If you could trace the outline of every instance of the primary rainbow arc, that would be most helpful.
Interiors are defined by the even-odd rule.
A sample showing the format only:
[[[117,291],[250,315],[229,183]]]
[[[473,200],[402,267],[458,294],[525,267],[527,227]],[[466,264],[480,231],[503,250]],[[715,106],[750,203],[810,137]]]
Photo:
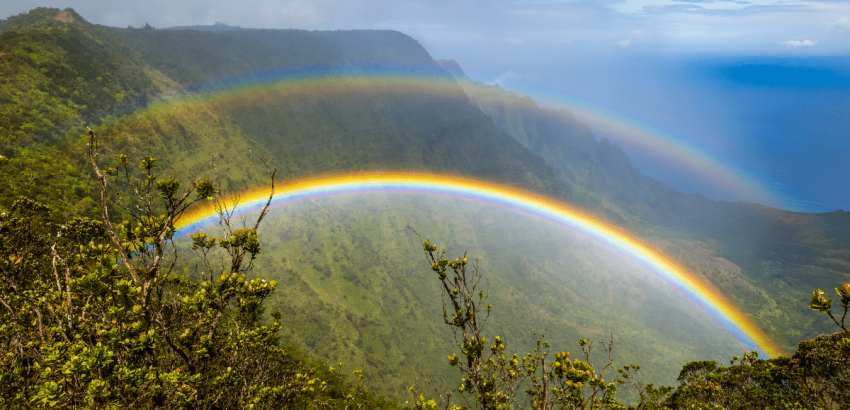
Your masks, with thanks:
[[[359,193],[381,192],[418,193],[457,197],[488,203],[540,217],[592,237],[611,246],[630,258],[649,268],[652,273],[662,279],[699,306],[737,340],[752,350],[759,350],[772,358],[782,355],[784,349],[774,341],[750,318],[712,286],[699,278],[674,261],[648,246],[629,233],[569,206],[539,195],[483,181],[452,176],[426,174],[396,173],[371,173],[311,178],[291,182],[276,188],[272,202],[273,206],[311,199]],[[198,209],[184,216],[178,223],[178,236],[185,236],[217,222],[218,216],[211,207]],[[259,210],[269,198],[270,187],[263,187],[243,194],[239,198],[239,214]]]

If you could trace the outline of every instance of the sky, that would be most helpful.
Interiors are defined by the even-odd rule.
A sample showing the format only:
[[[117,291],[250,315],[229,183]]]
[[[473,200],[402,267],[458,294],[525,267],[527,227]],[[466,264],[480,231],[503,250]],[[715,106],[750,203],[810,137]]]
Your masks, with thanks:
[[[642,172],[683,191],[699,193],[715,199],[751,201],[797,211],[831,211],[839,208],[850,209],[850,148],[846,141],[850,135],[850,63],[850,1],[698,0],[474,0],[288,0],[272,1],[88,0],[84,1],[22,0],[0,2],[0,16],[14,15],[36,7],[72,7],[90,22],[119,27],[151,25],[156,28],[220,23],[247,28],[290,28],[316,30],[355,29],[394,29],[416,38],[435,59],[456,59],[470,78],[533,97],[543,108],[569,108],[598,134],[620,143]],[[666,159],[664,144],[677,147],[739,178],[763,195],[750,195],[735,191]],[[618,132],[631,127],[645,138],[657,138],[651,149]]]
[[[13,15],[38,6],[71,7],[91,22],[121,27],[148,23],[157,28],[182,25],[209,24],[219,21],[232,25],[255,28],[340,29],[375,28],[390,28],[402,31],[418,39],[433,53],[440,54],[468,49],[472,44],[487,49],[503,46],[529,45],[561,52],[591,48],[603,52],[628,52],[638,50],[654,52],[731,50],[760,53],[845,53],[850,46],[850,1],[705,0],[571,0],[567,1],[525,0],[448,1],[444,0],[255,0],[241,1],[221,0],[187,1],[157,0],[137,1],[115,0],[19,0],[0,4],[0,16]]]

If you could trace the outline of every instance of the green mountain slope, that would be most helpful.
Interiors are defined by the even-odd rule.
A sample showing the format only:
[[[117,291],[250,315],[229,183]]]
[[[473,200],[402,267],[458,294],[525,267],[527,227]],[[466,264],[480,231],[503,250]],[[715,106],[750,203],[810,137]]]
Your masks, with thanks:
[[[224,89],[214,87],[208,102],[199,102],[193,110],[211,110],[229,118],[232,123],[264,148],[286,177],[371,170],[398,170],[458,173],[537,190],[561,197],[568,195],[565,186],[540,158],[494,127],[489,119],[471,104],[464,93],[415,40],[398,32],[380,31],[307,32],[294,30],[277,30],[222,33],[186,30],[113,30],[114,34],[145,56],[157,69],[189,87],[218,84],[229,81]],[[286,87],[288,77],[279,75],[305,70],[320,82],[329,77],[368,74],[373,70],[379,74],[339,87]],[[412,70],[425,80],[410,83],[386,81],[385,72],[400,73],[402,77]],[[226,90],[234,87],[242,90],[229,97]]]
[[[115,153],[158,156],[167,173],[187,178],[210,176],[213,161],[227,189],[240,191],[263,183],[264,170],[248,150],[268,160],[282,180],[320,174],[386,170],[458,174],[533,190],[582,207],[636,233],[713,284],[758,319],[785,347],[830,327],[804,307],[812,288],[847,280],[847,222],[844,213],[807,215],[748,204],[732,204],[680,193],[639,173],[617,145],[597,140],[586,126],[566,112],[540,110],[532,100],[449,76],[411,37],[392,31],[309,32],[294,30],[239,30],[227,31],[120,29],[91,25],[71,10],[39,9],[0,22],[0,155],[0,208],[6,208],[17,195],[28,195],[52,204],[66,214],[97,216],[81,135],[89,124],[96,130],[106,164]],[[449,201],[382,197],[330,203],[311,203],[269,220],[262,230],[264,250],[257,273],[283,284],[271,303],[283,313],[287,336],[309,351],[331,361],[341,359],[368,372],[371,387],[401,399],[417,369],[432,378],[451,370],[441,361],[453,343],[442,323],[437,288],[406,225],[482,261],[497,309],[491,325],[519,348],[530,331],[545,331],[557,345],[569,349],[578,336],[601,340],[613,333],[617,341],[616,359],[643,363],[652,379],[670,382],[686,361],[739,355],[722,332],[700,329],[701,313],[627,261],[616,263],[589,241],[570,237],[560,228],[538,226],[507,211]],[[378,73],[416,74],[418,81],[391,81]]]
[[[91,192],[92,183],[83,160],[84,145],[80,138],[87,124],[99,124],[104,116],[120,114],[146,105],[149,100],[168,86],[168,81],[158,74],[137,54],[106,34],[102,28],[90,24],[72,10],[63,10],[42,8],[0,21],[0,138],[0,164],[3,168],[0,183],[0,206],[9,206],[18,195],[25,195],[53,205],[68,213],[89,215],[92,211]]]
[[[579,189],[599,213],[621,215],[619,220],[646,236],[703,244],[688,250],[669,248],[667,254],[680,254],[682,262],[693,271],[703,274],[714,285],[755,315],[767,329],[789,347],[801,339],[831,329],[831,324],[823,318],[812,315],[800,301],[806,301],[812,289],[831,283],[849,281],[850,223],[843,212],[812,214],[796,213],[753,204],[716,201],[697,195],[684,194],[642,174],[633,166],[620,148],[605,139],[597,141],[586,124],[582,123],[568,111],[540,109],[529,97],[522,97],[496,86],[490,86],[468,80],[456,63],[441,60],[441,64],[455,71],[459,83],[473,102],[493,119],[496,126],[545,159],[561,178]],[[705,263],[705,254],[716,256],[729,263],[731,269],[717,269]]]
[[[443,325],[438,283],[423,257],[415,235],[405,227],[409,225],[459,256],[465,251],[478,261],[490,288],[488,301],[496,306],[488,324],[491,338],[495,333],[507,338],[512,349],[522,353],[533,332],[544,332],[556,350],[572,350],[580,337],[606,342],[613,333],[616,345],[614,355],[617,362],[641,361],[649,378],[658,382],[673,383],[682,363],[707,357],[724,358],[740,350],[731,337],[691,303],[640,266],[612,253],[610,249],[572,232],[537,219],[495,207],[453,199],[397,194],[376,194],[310,201],[285,207],[272,214],[261,232],[265,255],[257,266],[282,282],[284,289],[272,303],[283,312],[289,337],[322,356],[359,364],[383,393],[400,398],[418,372],[430,381],[457,377],[443,359],[455,350],[448,327]]]

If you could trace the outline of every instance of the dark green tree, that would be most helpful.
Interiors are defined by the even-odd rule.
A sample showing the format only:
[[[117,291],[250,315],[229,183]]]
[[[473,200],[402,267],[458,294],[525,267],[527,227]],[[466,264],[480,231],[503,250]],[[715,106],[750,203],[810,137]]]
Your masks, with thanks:
[[[692,362],[684,366],[679,378],[680,386],[662,402],[664,407],[674,409],[712,409],[716,408],[733,409],[850,409],[850,335],[845,326],[845,319],[850,303],[850,283],[846,283],[840,288],[836,288],[843,312],[839,320],[832,312],[832,299],[826,297],[826,293],[820,289],[815,290],[809,304],[810,309],[829,315],[841,331],[830,335],[821,335],[811,340],[804,340],[799,343],[797,352],[791,358],[781,357],[765,360],[758,358],[758,352],[746,352],[743,357],[733,357],[729,367],[718,366],[715,361]]]

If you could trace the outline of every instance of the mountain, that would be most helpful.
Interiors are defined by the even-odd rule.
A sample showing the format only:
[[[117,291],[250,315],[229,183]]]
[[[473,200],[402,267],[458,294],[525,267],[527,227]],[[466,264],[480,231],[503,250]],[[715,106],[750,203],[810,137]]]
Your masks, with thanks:
[[[780,210],[761,205],[711,200],[700,195],[682,193],[640,173],[631,163],[620,147],[605,139],[597,140],[588,126],[577,119],[569,111],[541,109],[528,97],[521,97],[496,85],[491,86],[469,80],[455,61],[440,60],[440,64],[453,74],[470,99],[493,120],[498,129],[512,136],[524,146],[542,157],[561,178],[581,194],[573,196],[597,209],[608,209],[606,215],[619,215],[616,220],[648,237],[678,238],[715,244],[705,249],[740,268],[741,277],[730,281],[724,272],[716,272],[705,277],[751,311],[768,315],[773,306],[793,306],[826,281],[839,282],[850,280],[848,273],[850,254],[850,224],[844,211],[807,214]],[[822,318],[811,317],[806,310],[793,308],[763,322],[790,345],[806,333],[795,328],[829,328],[829,323],[818,326],[811,322]],[[758,292],[746,292],[741,289],[763,289]],[[700,272],[699,262],[690,267]],[[771,289],[784,289],[777,293]]]
[[[0,107],[5,114],[0,119],[0,207],[5,208],[19,195],[32,196],[70,215],[100,216],[93,202],[96,191],[83,155],[85,126],[95,129],[105,162],[116,153],[158,156],[166,173],[187,178],[210,176],[213,160],[226,189],[239,192],[263,183],[265,168],[248,153],[251,149],[278,169],[283,183],[299,177],[384,170],[456,174],[530,190],[573,205],[643,237],[646,243],[675,259],[744,308],[789,350],[800,340],[828,329],[828,323],[804,308],[812,289],[848,280],[848,225],[845,213],[802,214],[751,204],[721,202],[677,191],[640,173],[616,143],[594,137],[591,129],[565,110],[542,110],[529,98],[467,80],[459,64],[434,60],[415,39],[395,31],[356,30],[327,32],[201,27],[121,29],[90,24],[72,10],[38,9],[0,22]],[[442,326],[438,290],[408,224],[457,253],[467,250],[487,276],[495,309],[491,330],[505,334],[518,348],[530,332],[545,330],[556,348],[570,349],[578,336],[602,340],[612,333],[616,338],[615,359],[642,363],[653,380],[671,384],[684,362],[709,358],[723,361],[736,352],[725,334],[702,329],[704,314],[629,261],[619,260],[587,239],[497,207],[441,198],[376,196],[309,201],[271,216],[261,230],[263,246],[258,273],[283,285],[268,303],[282,314],[287,337],[316,356],[334,362],[341,359],[369,374],[371,386],[400,400],[418,370],[432,381],[451,370],[441,361],[453,350],[451,334]]]

